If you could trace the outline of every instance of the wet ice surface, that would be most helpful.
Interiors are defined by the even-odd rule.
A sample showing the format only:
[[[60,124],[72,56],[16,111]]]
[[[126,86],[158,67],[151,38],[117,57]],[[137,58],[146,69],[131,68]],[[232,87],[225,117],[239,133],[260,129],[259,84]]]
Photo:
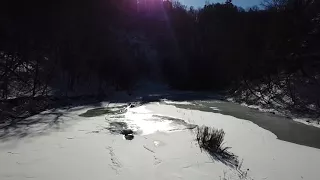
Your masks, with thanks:
[[[177,108],[173,105],[155,103],[130,109],[124,114],[101,115],[93,117],[81,117],[80,115],[95,107],[77,107],[65,110],[61,109],[54,112],[48,111],[29,119],[36,121],[40,119],[44,123],[39,123],[20,130],[25,136],[21,137],[12,132],[10,136],[0,142],[0,180],[6,180],[36,179],[43,180],[82,180],[92,179],[96,180],[115,179],[166,179],[170,180],[175,179],[211,179],[235,180],[240,179],[269,179],[280,180],[317,179],[320,175],[318,169],[320,162],[320,150],[277,140],[275,134],[261,128],[252,122],[217,113],[197,111]],[[227,166],[221,162],[215,161],[198,147],[192,130],[196,125],[205,125],[221,129],[226,132],[225,145],[231,147],[230,151],[238,156],[242,163],[241,171],[246,173],[246,177],[237,170]],[[116,130],[128,128],[134,130],[134,139],[130,141],[124,140],[123,135],[116,131],[112,132],[112,128]],[[106,102],[106,106],[118,106],[119,104],[111,105]],[[56,122],[50,126],[48,122]]]

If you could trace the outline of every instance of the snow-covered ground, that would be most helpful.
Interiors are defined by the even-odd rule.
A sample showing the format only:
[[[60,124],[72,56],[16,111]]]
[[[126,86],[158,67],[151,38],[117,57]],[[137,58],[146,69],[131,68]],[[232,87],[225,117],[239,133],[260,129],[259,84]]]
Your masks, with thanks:
[[[272,112],[270,113],[280,114],[279,112],[274,109],[270,109],[262,108],[261,106],[257,105],[250,105],[244,102],[243,102],[239,105],[254,109],[256,109],[263,112]],[[226,100],[230,102],[237,103],[234,99],[235,98],[227,98]]]
[[[192,103],[185,101],[171,101],[166,99],[162,99],[162,101],[166,104],[178,104],[187,105],[191,105]]]
[[[309,118],[293,118],[294,121],[302,123],[308,125],[313,126],[319,128],[320,128],[320,120],[316,120]]]
[[[204,112],[193,110],[179,109],[172,105],[159,103],[154,103],[130,109],[122,116],[101,116],[85,118],[79,115],[94,107],[86,106],[47,111],[30,118],[29,121],[39,121],[44,123],[35,123],[13,132],[6,132],[9,136],[0,142],[0,180],[38,179],[43,180],[81,180],[130,179],[134,180],[147,179],[171,180],[175,179],[228,180],[246,179],[265,180],[316,180],[320,175],[318,168],[320,164],[320,150],[278,140],[274,134],[257,126],[252,122],[216,113]],[[232,168],[219,161],[216,161],[207,154],[200,150],[195,140],[194,132],[189,127],[194,124],[213,127],[225,130],[225,146],[231,147],[230,151],[238,156],[241,163],[241,168],[237,169]],[[123,122],[138,133],[132,141],[124,140],[122,135],[110,133],[109,128],[112,122]],[[106,106],[111,106],[107,103],[100,103]]]

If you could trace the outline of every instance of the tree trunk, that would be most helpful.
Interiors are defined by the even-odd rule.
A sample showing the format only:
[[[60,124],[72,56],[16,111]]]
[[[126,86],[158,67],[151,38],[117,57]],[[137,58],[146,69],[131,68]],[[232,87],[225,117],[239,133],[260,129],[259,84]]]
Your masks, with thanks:
[[[39,56],[36,60],[36,66],[35,73],[33,81],[33,85],[32,96],[35,97],[36,95],[36,90],[38,78],[39,70]]]
[[[7,99],[8,95],[8,85],[9,81],[8,79],[9,77],[8,72],[9,74],[8,68],[9,70],[8,63],[8,58],[6,58],[5,63],[5,68],[4,79],[3,86],[2,97],[3,99]]]

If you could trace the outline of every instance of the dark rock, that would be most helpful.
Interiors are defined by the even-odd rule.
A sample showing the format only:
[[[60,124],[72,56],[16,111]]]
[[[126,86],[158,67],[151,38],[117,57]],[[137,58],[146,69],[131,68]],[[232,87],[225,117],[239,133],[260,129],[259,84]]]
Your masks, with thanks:
[[[133,140],[134,139],[134,135],[130,134],[128,134],[124,136],[126,140]]]
[[[121,131],[121,134],[126,135],[124,136],[131,134],[133,134],[133,131],[130,129],[125,129]]]
[[[134,103],[129,103],[128,106],[129,108],[133,108],[138,106],[140,104]]]

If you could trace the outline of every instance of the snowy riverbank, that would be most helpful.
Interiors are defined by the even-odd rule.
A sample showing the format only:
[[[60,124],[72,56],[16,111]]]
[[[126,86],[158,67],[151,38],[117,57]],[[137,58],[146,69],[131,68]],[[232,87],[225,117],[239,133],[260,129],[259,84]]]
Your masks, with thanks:
[[[237,103],[241,105],[249,108],[258,110],[262,112],[268,112],[274,114],[280,115],[291,119],[297,122],[302,123],[306,125],[307,125],[315,127],[320,128],[320,121],[319,119],[303,117],[299,117],[293,114],[288,111],[282,112],[278,110],[270,108],[265,108],[260,105],[250,105],[244,102],[240,103],[239,103],[234,100],[234,98],[227,98],[227,101],[230,102]]]

